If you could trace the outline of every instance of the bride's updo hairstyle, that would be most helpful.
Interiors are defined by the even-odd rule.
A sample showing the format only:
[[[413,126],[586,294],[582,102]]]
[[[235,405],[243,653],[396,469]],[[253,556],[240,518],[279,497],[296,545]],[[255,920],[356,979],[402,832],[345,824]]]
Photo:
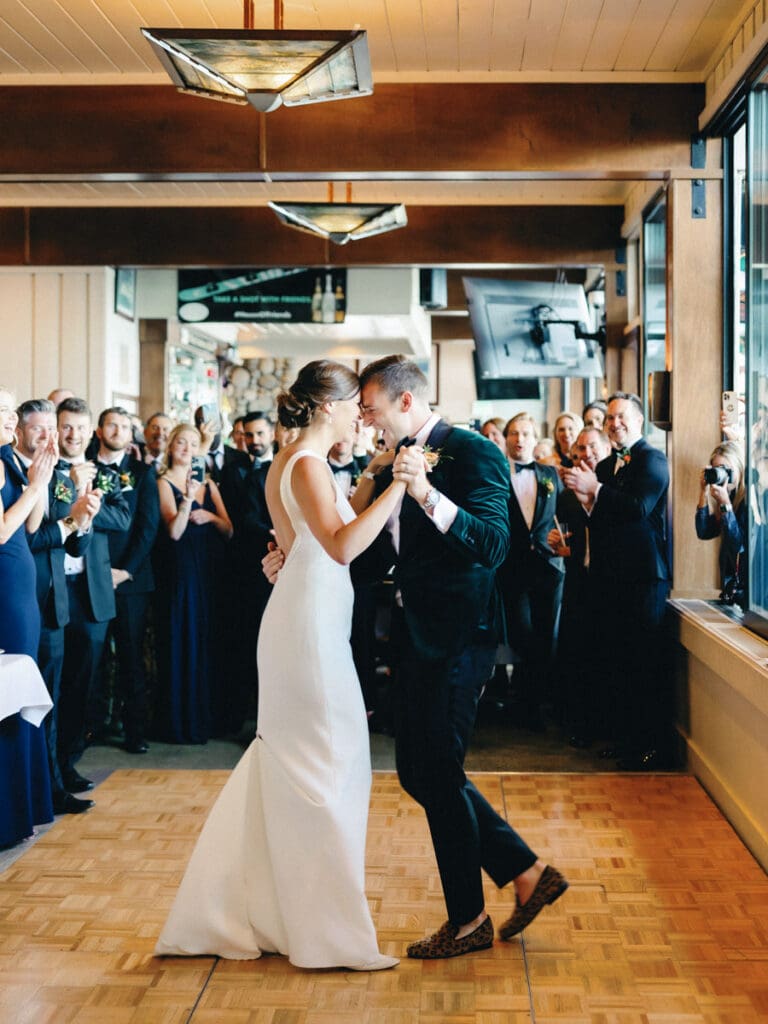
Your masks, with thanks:
[[[345,401],[353,398],[360,392],[358,376],[347,367],[339,363],[327,360],[318,360],[309,363],[300,370],[296,380],[288,390],[278,395],[277,402],[277,414],[280,424],[287,428],[303,428],[309,426],[317,409],[324,404],[331,401]]]

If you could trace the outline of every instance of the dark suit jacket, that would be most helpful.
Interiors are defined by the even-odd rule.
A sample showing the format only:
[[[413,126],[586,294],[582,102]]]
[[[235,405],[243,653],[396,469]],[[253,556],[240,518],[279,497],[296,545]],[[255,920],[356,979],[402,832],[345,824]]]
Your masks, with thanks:
[[[158,487],[155,469],[126,455],[117,467],[123,481],[134,481],[127,487],[123,485],[121,493],[127,504],[131,519],[129,530],[108,532],[108,543],[111,567],[128,571],[134,578],[119,585],[119,594],[148,593],[155,589],[150,555],[156,538],[160,520]]]
[[[631,447],[629,463],[615,473],[614,468],[618,457],[615,452],[599,463],[596,472],[602,486],[590,517],[590,574],[601,579],[627,583],[665,581],[670,579],[666,540],[666,506],[669,474],[666,456],[641,438]]]
[[[266,553],[268,542],[273,539],[270,533],[272,525],[265,498],[265,480],[272,462],[268,461],[253,470],[250,457],[232,459],[223,466],[220,486],[222,499],[233,524],[233,538],[228,550],[235,571],[240,578],[246,577],[249,588],[261,595],[265,601],[272,588],[261,571],[261,560]]]
[[[509,542],[509,471],[502,453],[478,433],[452,427],[440,420],[428,438],[429,447],[441,455],[430,476],[431,484],[458,506],[457,516],[446,534],[442,534],[410,496],[404,496],[400,517],[400,551],[396,556],[388,531],[384,530],[377,544],[380,568],[395,565],[394,582],[402,597],[404,622],[410,645],[421,658],[441,658],[453,656],[472,643],[496,644],[500,622],[500,611],[495,584],[495,572],[506,556]],[[380,490],[392,480],[390,472],[381,472],[376,479]]]
[[[537,481],[537,495],[532,525],[529,531],[515,493],[511,486],[508,504],[508,513],[510,525],[510,543],[508,556],[499,571],[499,582],[504,592],[521,592],[534,582],[543,578],[557,581],[564,572],[563,559],[555,555],[547,543],[547,533],[553,528],[558,497],[562,490],[562,485],[555,467],[536,463],[533,470]]]
[[[116,531],[129,531],[131,523],[131,517],[127,502],[123,495],[118,473],[113,473],[110,489],[103,492],[101,509],[93,521],[93,537],[89,548],[84,557],[85,576],[94,621],[102,622],[113,618],[115,614],[115,600],[112,582],[109,546],[109,534]],[[94,483],[99,484],[100,473],[105,481],[110,475],[101,469]]]
[[[75,487],[69,476],[56,469],[50,481],[48,491],[49,505],[48,514],[36,532],[28,535],[28,542],[34,558],[36,570],[36,592],[42,618],[42,626],[48,629],[61,628],[69,622],[69,606],[64,567],[65,552],[75,557],[83,556],[89,548],[93,534],[92,530],[81,536],[71,532],[64,542],[57,522],[67,517],[76,498]]]

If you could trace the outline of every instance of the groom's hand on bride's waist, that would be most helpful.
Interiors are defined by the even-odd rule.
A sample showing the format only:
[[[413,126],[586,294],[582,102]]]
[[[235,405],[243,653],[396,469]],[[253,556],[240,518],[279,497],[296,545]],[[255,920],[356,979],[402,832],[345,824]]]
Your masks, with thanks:
[[[269,541],[267,553],[263,558],[261,563],[263,572],[265,576],[271,584],[275,583],[285,560],[284,552],[279,548],[275,542]]]

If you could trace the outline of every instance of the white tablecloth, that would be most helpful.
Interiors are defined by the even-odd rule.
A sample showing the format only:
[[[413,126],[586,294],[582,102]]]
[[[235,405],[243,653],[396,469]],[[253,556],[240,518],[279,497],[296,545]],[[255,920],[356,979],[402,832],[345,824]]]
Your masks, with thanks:
[[[13,654],[0,654],[0,721],[19,711],[23,719],[38,727],[52,707],[52,702],[35,661],[29,655]]]

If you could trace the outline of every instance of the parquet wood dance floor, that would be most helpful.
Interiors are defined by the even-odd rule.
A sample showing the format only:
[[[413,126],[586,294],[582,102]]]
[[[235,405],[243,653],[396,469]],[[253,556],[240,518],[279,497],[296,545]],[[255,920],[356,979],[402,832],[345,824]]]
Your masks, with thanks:
[[[0,1024],[337,1024],[754,1024],[768,1021],[768,879],[695,780],[687,776],[482,774],[473,779],[538,852],[568,875],[572,887],[556,905],[546,909],[517,941],[453,961],[403,961],[395,970],[367,975],[344,971],[300,972],[281,957],[231,963],[211,957],[155,959],[152,950],[195,838],[227,772],[126,770],[114,772],[95,792],[97,807],[86,815],[63,818],[0,877]],[[423,813],[399,788],[394,774],[375,774],[368,849],[368,892],[383,951],[403,956],[406,944],[443,923],[443,905]],[[497,926],[508,915],[513,895],[487,885],[488,908]]]

